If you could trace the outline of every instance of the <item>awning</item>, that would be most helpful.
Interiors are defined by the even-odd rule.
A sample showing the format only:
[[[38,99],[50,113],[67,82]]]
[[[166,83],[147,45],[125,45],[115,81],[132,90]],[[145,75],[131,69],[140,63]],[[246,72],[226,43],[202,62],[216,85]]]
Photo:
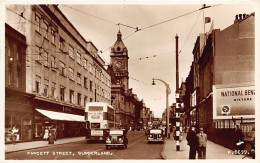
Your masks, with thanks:
[[[39,109],[35,109],[39,112],[49,118],[55,120],[71,121],[85,122],[85,120],[84,116],[77,115],[65,113],[51,111]]]

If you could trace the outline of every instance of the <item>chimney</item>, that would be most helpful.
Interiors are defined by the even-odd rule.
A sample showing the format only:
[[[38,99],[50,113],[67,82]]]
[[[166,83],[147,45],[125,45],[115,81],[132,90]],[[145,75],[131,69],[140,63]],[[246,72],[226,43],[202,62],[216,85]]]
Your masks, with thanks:
[[[239,14],[239,20],[240,20],[244,19],[242,18],[242,14]]]
[[[238,15],[236,15],[234,22],[234,24],[238,22]]]

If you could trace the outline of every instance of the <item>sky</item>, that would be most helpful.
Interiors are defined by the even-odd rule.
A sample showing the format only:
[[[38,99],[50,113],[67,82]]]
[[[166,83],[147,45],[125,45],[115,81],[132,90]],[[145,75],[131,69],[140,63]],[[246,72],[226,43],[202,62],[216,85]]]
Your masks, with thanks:
[[[169,96],[169,106],[175,101],[176,79],[176,44],[175,36],[179,35],[179,83],[185,80],[189,73],[191,64],[193,60],[193,56],[192,52],[196,39],[199,34],[204,32],[203,11],[198,9],[202,8],[203,3],[187,3],[183,4],[170,2],[172,3],[161,3],[155,4],[151,3],[133,4],[122,3],[116,4],[82,4],[76,5],[60,4],[58,6],[68,19],[87,41],[92,41],[95,45],[103,53],[99,53],[106,63],[110,64],[110,47],[115,43],[119,29],[122,34],[123,41],[128,50],[129,62],[129,88],[133,88],[133,93],[137,94],[139,100],[143,99],[146,106],[151,109],[156,117],[161,117],[162,113],[166,107],[166,87],[162,82],[155,80],[156,85],[152,85],[152,78],[161,79],[170,85],[171,93]],[[244,13],[249,14],[256,11],[255,5],[254,1],[247,1],[247,3],[212,3],[206,5],[211,7],[204,10],[204,17],[210,17],[212,22],[205,24],[205,31],[208,32],[210,28],[223,30],[234,23],[235,15]],[[135,32],[137,27],[142,30]],[[124,25],[117,26],[119,23]]]

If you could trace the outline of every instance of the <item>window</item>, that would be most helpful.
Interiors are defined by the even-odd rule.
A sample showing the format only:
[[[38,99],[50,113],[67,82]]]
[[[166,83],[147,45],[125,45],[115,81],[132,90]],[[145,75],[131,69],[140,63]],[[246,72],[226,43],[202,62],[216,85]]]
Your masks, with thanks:
[[[82,62],[83,62],[83,68],[86,69],[87,69],[87,60],[84,58]]]
[[[74,80],[74,69],[70,67],[69,68],[69,75],[70,79]]]
[[[65,64],[64,63],[60,61],[60,73],[63,75],[65,75]]]
[[[87,88],[87,79],[88,78],[84,77],[84,88]]]
[[[81,74],[79,73],[77,73],[77,83],[80,84],[81,84]]]
[[[90,91],[93,91],[93,85],[92,87],[93,83],[90,79]]]
[[[74,50],[72,46],[70,44],[69,46],[69,56],[74,59],[74,55],[73,52]]]
[[[44,82],[44,91],[43,95],[47,97],[48,95],[49,81],[50,80],[45,79]]]
[[[39,32],[40,32],[40,16],[36,15],[35,14],[35,19],[36,31]]]
[[[48,68],[48,54],[45,50],[43,54],[44,63],[43,61],[44,66],[47,66]]]
[[[53,56],[51,56],[51,67],[54,71],[55,69],[55,57]]]
[[[90,98],[90,102],[94,101],[92,100],[94,99]]]
[[[91,63],[89,63],[89,69],[90,73],[94,74],[93,73],[93,68]]]
[[[84,108],[86,106],[87,102],[87,96],[84,96]]]
[[[51,43],[55,45],[55,31],[52,27],[51,30]]]
[[[60,100],[63,101],[65,100],[65,87],[61,86],[60,87]]]
[[[55,87],[56,83],[54,82],[52,82],[51,89],[51,96],[54,97],[55,97]]]
[[[47,40],[48,38],[48,25],[45,21],[43,24],[44,33],[45,31],[44,36]]]
[[[36,76],[36,81],[35,86],[36,90],[35,88],[36,93],[40,93],[40,90],[41,78],[40,76]]]
[[[81,95],[82,94],[78,93],[77,97],[78,101],[77,99],[78,105],[81,105]]]
[[[75,91],[71,90],[69,92],[69,97],[70,103],[72,103],[73,105],[74,101],[74,92]]]
[[[77,54],[77,63],[81,64],[79,63],[81,63],[81,55],[78,51]]]
[[[36,49],[36,60],[39,64],[40,63],[41,57],[41,48],[37,46]]]
[[[59,49],[63,51],[64,51],[65,44],[65,40],[61,37],[60,36],[59,43]]]

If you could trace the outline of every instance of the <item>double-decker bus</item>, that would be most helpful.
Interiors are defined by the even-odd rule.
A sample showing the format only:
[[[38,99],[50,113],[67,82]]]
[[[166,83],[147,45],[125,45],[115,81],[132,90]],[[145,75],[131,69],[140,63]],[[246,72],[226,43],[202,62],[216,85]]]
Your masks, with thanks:
[[[86,138],[87,142],[92,141],[105,141],[109,133],[109,131],[112,127],[113,129],[115,124],[114,117],[115,115],[114,110],[112,106],[106,103],[102,102],[90,102],[92,103],[87,103],[85,109],[85,113],[86,127],[87,131],[86,134]]]

